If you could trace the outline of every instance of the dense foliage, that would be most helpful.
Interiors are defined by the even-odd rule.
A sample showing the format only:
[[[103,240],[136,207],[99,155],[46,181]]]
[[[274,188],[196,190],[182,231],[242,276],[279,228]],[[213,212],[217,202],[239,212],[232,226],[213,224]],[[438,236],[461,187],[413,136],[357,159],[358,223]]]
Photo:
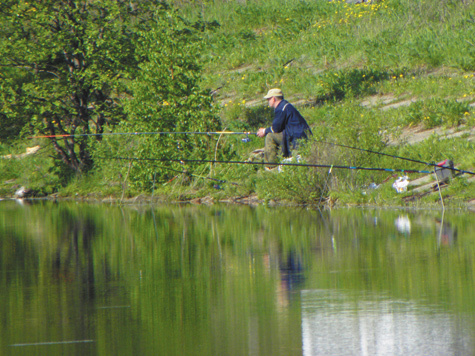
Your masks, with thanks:
[[[11,74],[2,91],[11,95],[2,102],[3,112],[8,118],[28,116],[24,123],[25,133],[40,135],[84,135],[103,132],[105,126],[118,121],[123,115],[122,107],[118,102],[124,90],[121,78],[128,78],[136,65],[133,42],[135,36],[130,24],[137,16],[137,9],[132,8],[129,2],[123,1],[82,2],[70,1],[63,2],[49,1],[30,3],[23,1],[8,1],[1,14],[2,29],[0,46],[2,51],[1,66],[9,69]],[[55,137],[51,138],[57,154],[68,167],[76,171],[86,171],[91,167],[90,140],[85,136],[63,138]]]
[[[22,131],[26,135],[48,136],[63,167],[62,171],[69,170],[86,173],[92,166],[93,139],[88,135],[93,133],[99,141],[106,126],[112,128],[130,115],[132,119],[129,127],[135,130],[202,130],[215,127],[209,97],[196,86],[199,73],[192,43],[198,41],[167,4],[142,1],[136,6],[127,1],[106,1],[98,2],[80,1],[27,3],[23,1],[9,1],[0,18],[2,25],[0,47],[2,54],[0,65],[6,69],[2,72],[1,107],[3,138],[14,137]],[[187,154],[196,149],[196,145],[181,139],[183,152]],[[135,96],[126,113],[124,101],[131,95]],[[160,142],[164,156],[169,156],[170,147]],[[150,139],[146,156],[151,157],[150,146],[158,144]]]
[[[132,97],[126,104],[126,110],[130,119],[124,126],[126,132],[203,132],[216,131],[220,124],[212,104],[211,94],[199,88],[200,70],[198,63],[198,56],[200,48],[199,32],[189,26],[172,10],[155,13],[145,27],[141,26],[138,33],[139,39],[136,47],[137,55],[140,59],[139,72],[131,86]],[[175,174],[166,169],[172,167],[176,170],[182,170],[179,163],[175,163],[171,160],[190,159],[203,159],[211,157],[215,147],[215,141],[212,137],[190,134],[165,134],[161,135],[152,135],[143,139],[135,150],[134,157],[140,159],[150,159],[159,160],[159,166],[147,164],[135,164],[130,178],[142,188],[150,188],[153,175],[159,181]]]

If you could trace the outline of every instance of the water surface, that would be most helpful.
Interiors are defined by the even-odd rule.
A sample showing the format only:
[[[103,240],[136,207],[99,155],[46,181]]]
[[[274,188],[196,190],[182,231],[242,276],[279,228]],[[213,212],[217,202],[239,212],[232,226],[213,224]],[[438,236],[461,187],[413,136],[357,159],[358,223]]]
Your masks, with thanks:
[[[473,215],[461,212],[343,209],[324,212],[302,209],[231,206],[116,206],[69,203],[1,201],[0,209],[0,355],[357,355],[466,355],[475,353],[475,260],[475,224]]]

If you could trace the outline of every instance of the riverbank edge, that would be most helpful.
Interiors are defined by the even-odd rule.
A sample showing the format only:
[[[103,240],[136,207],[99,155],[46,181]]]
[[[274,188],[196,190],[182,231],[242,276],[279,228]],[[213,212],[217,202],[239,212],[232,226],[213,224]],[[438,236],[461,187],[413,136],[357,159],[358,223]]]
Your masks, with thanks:
[[[471,212],[475,212],[475,199],[463,203],[459,202],[452,204],[450,198],[444,198],[444,204],[439,201],[431,203],[417,201],[416,203],[403,205],[393,204],[382,204],[378,205],[372,204],[343,203],[323,201],[322,204],[308,203],[299,203],[286,200],[275,199],[267,200],[258,198],[257,194],[252,194],[248,196],[236,196],[223,199],[216,199],[209,195],[207,196],[181,200],[171,199],[165,196],[153,196],[144,194],[140,194],[136,196],[124,198],[111,196],[106,197],[90,196],[59,196],[55,194],[43,197],[16,198],[12,197],[1,198],[0,200],[15,200],[25,202],[43,201],[60,202],[77,202],[95,204],[126,205],[164,205],[168,204],[175,205],[211,206],[220,204],[229,205],[241,205],[253,207],[262,206],[271,207],[302,208],[318,210],[323,209],[359,208],[368,209],[396,209],[409,210],[416,209],[459,210]]]

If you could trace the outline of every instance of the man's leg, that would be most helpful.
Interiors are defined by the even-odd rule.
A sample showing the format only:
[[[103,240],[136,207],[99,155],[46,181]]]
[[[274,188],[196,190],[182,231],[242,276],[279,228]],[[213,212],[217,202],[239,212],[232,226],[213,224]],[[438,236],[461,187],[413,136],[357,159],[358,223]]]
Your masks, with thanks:
[[[277,158],[279,147],[281,147],[283,139],[283,133],[270,133],[266,135],[265,140],[265,162],[276,163],[277,163]]]

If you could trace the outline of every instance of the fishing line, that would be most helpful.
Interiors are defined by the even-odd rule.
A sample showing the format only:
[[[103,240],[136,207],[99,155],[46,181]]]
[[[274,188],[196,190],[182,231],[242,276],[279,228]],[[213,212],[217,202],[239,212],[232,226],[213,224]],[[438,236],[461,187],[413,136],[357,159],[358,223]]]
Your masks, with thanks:
[[[211,163],[234,164],[261,165],[270,165],[276,163],[266,162],[233,161],[209,160],[181,159],[159,158],[150,158],[116,157],[96,157],[97,159],[112,160],[142,161],[180,162],[193,163]],[[292,163],[279,163],[279,165],[284,166],[306,167],[321,168],[327,168],[346,169],[357,170],[380,171],[394,172],[413,173],[422,173],[426,174],[433,173],[430,171],[423,170],[401,169],[380,168],[374,167],[366,167],[348,166],[330,165],[314,164]]]
[[[320,204],[323,197],[323,195],[325,191],[329,178],[332,172],[333,166],[331,166],[328,172],[328,174],[326,178],[324,186],[322,190],[322,193],[320,198],[319,203]]]
[[[442,166],[438,164],[426,162],[414,159],[388,154],[381,152],[364,149],[336,143],[324,141],[316,141],[314,142],[337,146],[370,153],[386,156],[393,158],[404,160],[416,163],[424,164],[430,166],[442,168],[460,172],[461,173],[465,173],[473,175],[475,175],[475,173],[470,171],[461,170],[456,168]]]

